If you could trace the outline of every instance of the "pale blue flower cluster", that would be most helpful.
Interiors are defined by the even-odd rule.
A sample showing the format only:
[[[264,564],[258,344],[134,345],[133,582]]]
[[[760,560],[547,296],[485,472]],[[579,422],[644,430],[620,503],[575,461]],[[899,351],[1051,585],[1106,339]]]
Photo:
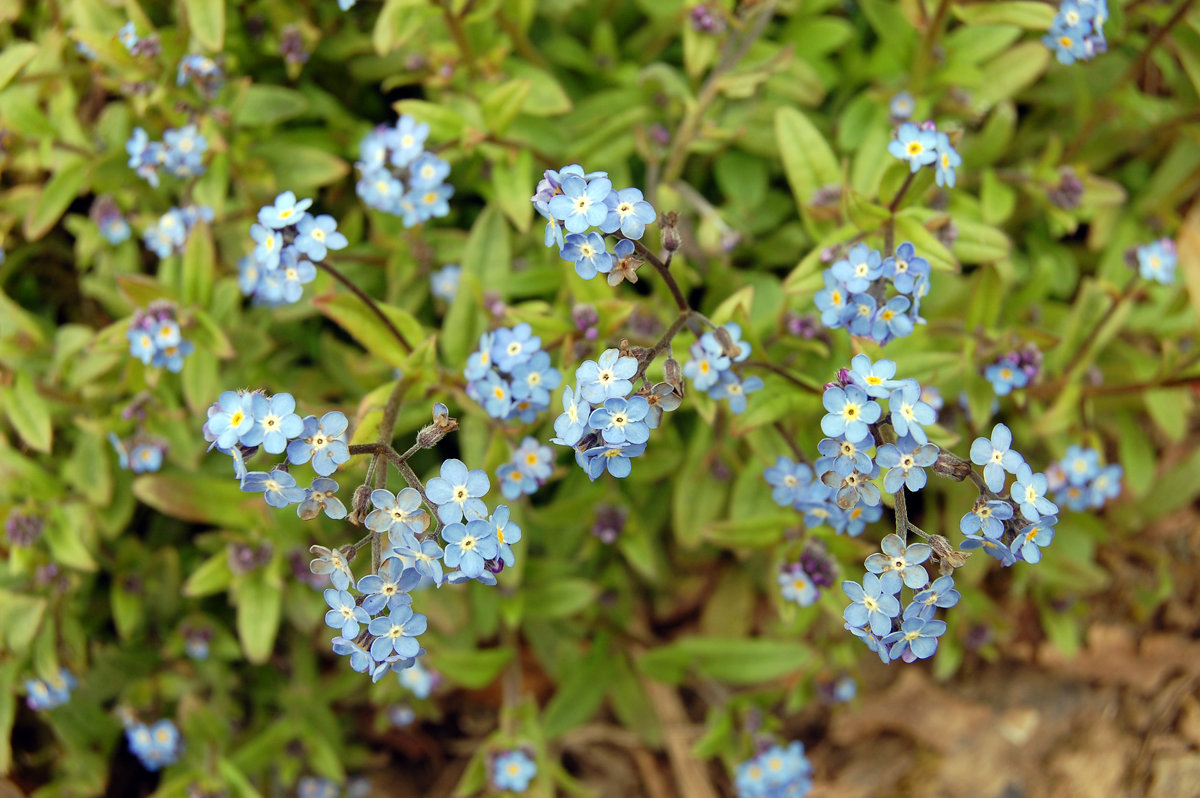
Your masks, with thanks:
[[[341,250],[349,244],[346,236],[337,230],[337,221],[329,214],[315,216],[307,212],[312,203],[311,198],[298,199],[293,191],[285,191],[277,196],[272,204],[260,208],[256,223],[252,224],[249,232],[255,246],[251,256],[243,257],[239,262],[239,286],[243,294],[252,297],[255,304],[273,307],[298,302],[303,294],[303,286],[313,281],[317,275],[314,263],[324,261],[330,250]]]
[[[1107,0],[1066,0],[1060,6],[1049,32],[1042,37],[1043,44],[1055,52],[1058,62],[1069,65],[1079,60],[1085,61],[1107,51],[1107,42],[1102,28],[1108,17]]]
[[[126,144],[126,151],[129,156],[128,166],[151,185],[157,187],[159,183],[159,172],[164,171],[179,178],[192,178],[204,173],[203,157],[208,148],[207,138],[199,133],[194,123],[178,129],[170,129],[166,131],[162,142],[151,141],[144,128],[136,127]]]
[[[926,322],[919,314],[920,304],[930,287],[931,266],[928,259],[918,256],[911,242],[904,242],[898,247],[894,256],[883,258],[881,253],[861,243],[854,245],[844,258],[837,260],[823,274],[825,288],[816,294],[815,302],[825,326],[832,329],[847,329],[852,335],[868,338],[884,346],[893,339],[911,336],[915,325]],[[897,293],[886,300],[888,286]]]
[[[168,719],[162,719],[150,726],[139,722],[133,722],[128,725],[125,731],[130,750],[147,770],[154,772],[177,761],[182,748],[182,741],[178,730],[174,723]]]
[[[30,709],[36,711],[45,711],[62,705],[70,701],[70,692],[78,685],[72,673],[61,667],[59,673],[51,680],[31,679],[25,681],[26,702]]]
[[[689,349],[690,359],[684,364],[683,374],[690,379],[697,390],[705,391],[714,399],[727,401],[731,412],[738,414],[744,412],[747,404],[746,394],[761,390],[764,384],[761,378],[754,376],[742,378],[733,370],[735,364],[747,361],[752,350],[750,344],[741,338],[741,326],[734,322],[728,322],[714,331],[705,332]]]
[[[194,344],[183,338],[177,318],[177,311],[174,304],[164,300],[157,300],[143,309],[135,310],[126,334],[130,347],[130,354],[146,365],[156,368],[164,368],[176,374],[182,370],[184,358],[194,351]]]
[[[561,258],[574,264],[577,275],[588,280],[605,273],[611,286],[626,278],[636,283],[636,276],[631,276],[639,263],[633,242],[642,238],[648,225],[655,221],[657,214],[640,190],[632,187],[615,191],[606,171],[585,173],[579,164],[571,164],[559,170],[546,170],[531,199],[538,213],[547,220],[544,239],[546,247],[558,247]],[[605,234],[619,238],[611,254],[606,248]]]
[[[561,384],[562,373],[551,365],[549,354],[541,349],[541,338],[533,334],[529,323],[521,323],[512,328],[500,328],[480,336],[479,348],[468,357],[464,375],[467,380],[466,393],[483,407],[491,417],[503,420],[518,419],[525,423],[532,423],[540,413],[549,408],[551,392]]]
[[[774,743],[759,750],[756,755],[738,765],[735,774],[735,784],[738,791],[738,798],[804,798],[812,788],[812,767],[804,752],[804,745],[796,740],[785,747]]]
[[[1063,458],[1047,468],[1048,489],[1056,493],[1056,500],[1075,512],[1100,509],[1108,502],[1120,494],[1124,468],[1118,463],[1101,466],[1100,453],[1094,449],[1071,444]]]
[[[500,465],[497,470],[496,476],[503,494],[508,500],[514,500],[523,495],[531,495],[550,478],[555,458],[551,449],[534,438],[526,437],[519,448],[514,451],[509,461]]]
[[[420,123],[406,115],[401,115],[394,127],[379,126],[365,136],[360,145],[360,157],[356,164],[360,176],[356,186],[357,194],[368,206],[401,218],[404,226],[411,227],[431,219],[449,215],[448,201],[454,194],[453,186],[444,182],[450,171],[450,164],[424,148],[430,129],[428,123]]]
[[[186,205],[180,208],[173,207],[160,217],[158,221],[145,229],[143,236],[146,247],[152,251],[161,259],[183,252],[193,227],[200,221],[211,222],[214,217],[213,210],[209,206]]]

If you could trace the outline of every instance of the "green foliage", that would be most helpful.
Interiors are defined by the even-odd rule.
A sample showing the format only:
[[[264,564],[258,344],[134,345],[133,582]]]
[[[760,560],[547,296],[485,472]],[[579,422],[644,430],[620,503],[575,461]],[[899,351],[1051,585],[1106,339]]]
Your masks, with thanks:
[[[1126,611],[1148,618],[1173,590],[1165,554],[1144,552],[1143,531],[1200,498],[1195,432],[1200,271],[1199,19],[1161,4],[1113,4],[1108,53],[1066,67],[1040,41],[1056,10],[1043,2],[710,2],[722,30],[699,31],[691,15],[698,2],[362,1],[345,13],[332,1],[0,3],[0,515],[45,521],[32,543],[0,538],[0,768],[51,795],[102,794],[124,717],[174,719],[187,742],[180,762],[167,770],[157,796],[186,795],[193,785],[238,796],[282,795],[308,774],[342,781],[372,760],[389,707],[406,702],[442,736],[484,716],[487,738],[470,753],[458,794],[487,790],[489,754],[525,746],[539,765],[530,795],[585,794],[560,757],[593,722],[616,723],[654,749],[676,723],[658,690],[692,687],[710,722],[693,755],[735,763],[747,753],[746,717],[764,717],[766,733],[813,696],[815,677],[878,667],[843,628],[840,579],[857,579],[893,515],[850,540],[775,504],[761,473],[780,456],[816,456],[823,385],[858,352],[890,359],[947,400],[932,440],[960,454],[1001,420],[1038,471],[1079,443],[1124,466],[1124,494],[1101,515],[1065,513],[1043,561],[984,581],[992,561],[977,555],[955,574],[962,596],[933,669],[939,679],[1011,640],[1015,602],[1032,602],[1040,638],[1069,656],[1083,647],[1095,597],[1113,591],[1104,558],[1130,555],[1150,570]],[[741,415],[689,386],[681,409],[666,415],[629,478],[588,480],[564,450],[536,495],[507,502],[524,535],[495,589],[475,584],[413,593],[430,622],[424,661],[446,679],[432,698],[417,700],[390,675],[375,685],[331,653],[321,594],[308,580],[309,545],[352,546],[365,532],[347,521],[303,520],[239,489],[228,462],[201,437],[208,408],[222,391],[243,388],[293,393],[303,414],[340,410],[351,420],[352,444],[375,444],[394,388],[402,391],[391,442],[403,452],[443,401],[460,429],[407,462],[425,480],[450,456],[492,475],[491,508],[500,503],[496,470],[527,437],[548,441],[562,392],[533,424],[495,421],[468,395],[462,367],[484,331],[528,322],[570,385],[577,365],[611,346],[653,347],[678,314],[676,297],[649,263],[635,285],[585,281],[543,241],[543,221],[529,200],[544,170],[576,162],[643,190],[658,213],[677,212],[684,241],[668,267],[688,305],[716,323],[740,323],[764,383]],[[828,254],[860,240],[879,250],[909,240],[934,269],[917,332],[881,347],[838,329],[799,336],[790,325],[814,311]],[[245,302],[237,280],[256,211],[286,189],[313,200],[349,239],[294,304],[271,308]],[[403,113],[431,126],[428,146],[451,165],[450,215],[412,228],[355,195],[361,137]],[[965,160],[950,191],[891,157],[889,100],[902,90],[951,137]],[[136,126],[152,138],[192,122],[208,140],[204,175],[149,184],[126,165],[125,144]],[[125,338],[134,313],[161,299],[173,303],[192,352],[179,374],[141,364]],[[814,605],[800,608],[780,598],[776,575],[819,538],[841,570]],[[1035,384],[998,400],[982,369],[1021,344],[1035,344],[1045,357]],[[1178,239],[1180,280],[1169,287],[1134,279],[1125,252],[1162,235]],[[969,485],[931,478],[918,525],[952,532],[975,496]],[[142,237],[172,206],[210,206],[178,251],[158,259]],[[54,678],[62,665],[81,682],[68,704],[36,715],[24,708],[25,680]],[[135,474],[120,466],[108,436],[163,445],[162,470]],[[227,77],[210,95],[176,77],[187,54],[213,56]],[[98,197],[109,198],[134,230],[130,240],[111,245],[98,226]],[[336,473],[343,501],[377,477],[358,454]],[[433,296],[429,276],[450,262],[463,269],[453,300]],[[115,37],[127,21],[162,52],[135,56]],[[592,529],[614,507],[625,522],[613,541]],[[685,325],[669,351],[682,363],[700,325]],[[595,335],[584,334],[571,315],[578,305],[596,311]],[[49,728],[33,742],[9,740],[15,724]],[[662,228],[651,225],[642,243],[659,254]],[[994,641],[979,649],[969,630],[987,626]],[[1070,178],[1082,186],[1074,202],[1060,199]],[[208,642],[207,659],[188,656],[198,637]],[[309,57],[286,60],[284,41]],[[369,546],[352,563],[366,574]]]

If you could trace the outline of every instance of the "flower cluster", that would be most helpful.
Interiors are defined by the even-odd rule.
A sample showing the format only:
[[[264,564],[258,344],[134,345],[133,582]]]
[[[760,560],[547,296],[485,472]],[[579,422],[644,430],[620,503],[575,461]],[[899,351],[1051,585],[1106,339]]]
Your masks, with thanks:
[[[996,361],[985,368],[984,376],[992,385],[997,396],[1005,396],[1015,389],[1022,389],[1033,383],[1041,369],[1042,355],[1035,345],[1027,344],[1019,349],[1000,355]]]
[[[835,503],[843,510],[850,510],[860,503],[871,506],[880,504],[880,492],[873,482],[884,467],[889,469],[883,480],[884,489],[891,494],[905,487],[914,492],[924,487],[927,479],[924,469],[933,465],[939,454],[939,447],[929,442],[925,427],[936,423],[937,412],[922,400],[922,388],[915,379],[895,380],[896,364],[887,358],[874,363],[863,353],[851,360],[852,368],[839,373],[838,381],[827,386],[822,398],[827,413],[821,420],[822,431],[828,436],[819,443],[818,450],[822,456],[814,463],[814,474],[828,487],[834,490]],[[887,421],[896,437],[893,443],[876,442],[876,436]],[[888,415],[886,419],[877,398],[888,402]],[[874,458],[869,452],[876,448]]]
[[[521,323],[514,327],[501,329],[481,335],[478,349],[469,356],[464,373],[467,382],[466,394],[480,404],[491,417],[504,420],[517,418],[526,423],[534,422],[537,414],[549,408],[550,394],[561,382],[562,373],[550,365],[550,355],[541,349],[541,339],[533,334],[529,323]]]
[[[170,129],[166,131],[162,142],[150,141],[147,132],[141,127],[136,127],[126,144],[126,151],[129,156],[128,166],[153,186],[159,186],[159,169],[177,177],[184,178],[196,177],[204,173],[203,157],[208,147],[207,139],[199,133],[195,125],[190,124],[178,129]]]
[[[1078,60],[1090,60],[1098,54],[1108,51],[1103,29],[1108,16],[1107,0],[1065,0],[1060,6],[1049,32],[1043,36],[1042,42],[1054,52],[1059,62],[1068,66]]]
[[[117,37],[130,54],[136,57],[152,58],[157,56],[161,51],[161,44],[157,34],[152,34],[144,38],[138,36],[134,22],[129,21],[119,29]]]
[[[27,695],[26,702],[30,709],[36,711],[43,711],[60,706],[68,702],[70,698],[70,691],[78,685],[75,679],[65,668],[60,668],[59,674],[51,680],[30,679],[25,681],[25,688]]]
[[[554,421],[556,436],[549,442],[574,448],[577,464],[595,481],[606,469],[613,477],[624,478],[631,473],[631,459],[644,453],[650,430],[659,426],[663,412],[677,409],[682,397],[682,385],[668,381],[650,386],[646,381],[637,393],[633,394],[633,381],[640,371],[637,359],[620,353],[616,348],[603,351],[598,361],[586,361],[576,369],[576,386],[565,388],[562,398],[564,412]]]
[[[867,525],[882,518],[882,506],[860,503],[848,510],[840,509],[835,500],[835,489],[829,486],[804,463],[797,464],[785,456],[779,456],[775,465],[764,470],[764,478],[773,487],[772,496],[774,501],[782,507],[792,507],[803,514],[805,526],[810,530],[825,524],[836,533],[856,537],[861,534]]]
[[[117,245],[128,239],[131,233],[130,225],[121,213],[112,197],[108,195],[101,195],[93,202],[89,214],[105,239],[112,245]]]
[[[252,297],[256,304],[274,306],[298,302],[303,294],[303,286],[315,279],[316,269],[313,263],[323,261],[331,250],[341,250],[349,244],[346,236],[337,231],[337,221],[327,213],[315,217],[306,211],[313,203],[309,198],[298,200],[291,190],[277,195],[272,205],[263,206],[258,212],[257,221],[250,226],[250,235],[255,244],[252,256],[239,260],[239,285],[243,294]]]
[[[982,549],[1007,567],[1017,560],[1036,564],[1041,558],[1040,549],[1052,543],[1059,507],[1045,496],[1050,486],[1046,475],[1032,470],[1022,455],[1012,448],[1012,433],[1005,424],[996,424],[989,438],[978,438],[973,441],[970,452],[971,463],[983,467],[983,482],[988,492],[982,494],[972,511],[963,516],[959,529],[965,534],[962,550]],[[1009,499],[1004,501],[1006,474],[1014,475],[1015,479],[1009,490]]]
[[[117,454],[120,468],[129,470],[136,474],[157,472],[161,467],[167,448],[166,442],[160,439],[141,436],[136,436],[131,440],[123,441],[114,433],[110,432],[108,436],[110,443]]]
[[[379,126],[364,137],[360,146],[360,160],[356,163],[360,176],[356,186],[357,194],[368,206],[402,218],[403,225],[410,228],[431,218],[444,217],[449,213],[448,201],[455,189],[444,182],[450,171],[450,164],[424,148],[430,128],[427,123],[418,123],[408,115],[401,115],[394,128]]]
[[[181,747],[181,741],[178,729],[170,719],[163,719],[150,726],[135,721],[126,726],[126,737],[131,751],[147,770],[154,772],[177,761]]]
[[[4,526],[8,543],[16,547],[30,547],[41,537],[45,524],[45,520],[42,516],[16,510],[12,510],[6,518]]]
[[[1140,275],[1143,279],[1156,281],[1168,286],[1173,282],[1175,269],[1177,264],[1177,251],[1174,241],[1168,238],[1163,238],[1156,241],[1137,247],[1135,253],[1136,260]]]
[[[921,167],[933,165],[935,169],[935,180],[938,186],[954,187],[956,182],[956,169],[962,165],[962,158],[952,144],[948,135],[938,131],[934,122],[927,121],[919,125],[911,122],[902,123],[896,133],[896,138],[887,144],[889,153],[900,160],[908,162],[911,172],[916,173]]]
[[[344,518],[347,510],[337,496],[338,484],[328,477],[350,458],[346,437],[348,422],[343,412],[335,411],[326,413],[320,418],[310,415],[302,419],[295,411],[295,401],[290,393],[281,393],[270,397],[263,392],[225,391],[209,409],[202,433],[211,446],[233,458],[234,470],[244,492],[262,492],[268,505],[279,508],[297,504],[297,515],[306,521],[315,518],[322,512],[332,519]],[[268,471],[247,471],[246,461],[261,449],[270,454],[286,454],[287,464],[281,464]],[[287,465],[301,465],[309,462],[317,476],[308,488],[299,486]]]
[[[823,273],[825,288],[816,294],[815,302],[825,326],[832,329],[845,328],[853,335],[869,338],[882,345],[892,340],[910,335],[916,323],[925,323],[919,314],[921,300],[929,292],[931,269],[928,259],[918,256],[911,242],[905,242],[898,247],[895,254],[885,259],[879,251],[870,249],[863,243],[855,244],[843,259],[839,259]],[[884,302],[889,284],[896,294]]]
[[[781,594],[784,600],[795,603],[802,607],[811,606],[819,598],[820,590],[833,586],[836,567],[835,562],[820,543],[813,542],[806,547],[798,561],[782,566],[777,578]]]
[[[516,749],[501,752],[491,757],[491,781],[498,790],[505,790],[515,793],[522,793],[526,791],[530,783],[536,775],[537,769],[536,763],[524,750]]]
[[[1071,445],[1062,459],[1048,467],[1046,473],[1049,490],[1055,492],[1055,500],[1076,512],[1102,508],[1107,502],[1120,494],[1123,470],[1120,464],[1100,465],[1100,453],[1094,449]]]
[[[177,85],[181,87],[189,83],[195,86],[201,95],[210,99],[215,96],[223,85],[225,76],[222,68],[213,58],[200,54],[191,54],[184,57],[179,64],[176,77]]]
[[[323,593],[328,605],[325,623],[340,633],[332,642],[334,653],[348,657],[353,671],[369,673],[375,682],[391,671],[398,673],[412,667],[424,652],[417,639],[427,628],[426,616],[413,612],[411,591],[423,584],[457,583],[472,580],[495,586],[497,573],[516,562],[510,545],[521,540],[521,528],[509,519],[509,507],[500,505],[490,516],[482,499],[491,486],[483,470],[470,470],[458,459],[443,461],[439,476],[429,480],[424,491],[440,522],[435,532],[427,532],[432,519],[421,506],[422,495],[410,486],[395,494],[383,488],[370,492],[371,511],[364,520],[365,527],[387,538],[379,571],[362,577],[356,584],[357,597],[350,592],[353,575],[343,552],[315,546],[310,550],[319,557],[309,565],[313,573],[328,574],[333,586]],[[444,574],[442,563],[455,570]],[[444,548],[435,540],[439,532]]]
[[[160,217],[156,223],[147,227],[143,234],[143,238],[147,247],[161,259],[183,251],[192,229],[199,221],[210,222],[214,219],[213,211],[209,206],[186,205],[181,208],[173,207]]]
[[[617,285],[624,279],[637,283],[636,271],[642,263],[633,241],[643,238],[646,226],[657,218],[655,210],[636,187],[614,190],[606,172],[585,173],[579,164],[571,164],[557,171],[547,169],[531,200],[537,210],[547,221],[544,239],[546,247],[557,246],[562,259],[573,263],[579,277],[589,280],[600,274],[606,274],[609,285]],[[612,253],[608,252],[604,236],[591,229],[596,227],[603,233],[620,237]]]
[[[451,303],[457,294],[461,273],[461,266],[454,264],[448,264],[430,275],[431,294],[447,303]]]
[[[135,311],[126,334],[130,347],[130,354],[147,365],[157,368],[164,367],[169,371],[177,373],[182,369],[183,359],[194,350],[193,344],[182,337],[180,327],[176,318],[176,308],[172,303],[165,301],[154,301],[144,310]]]
[[[804,752],[803,744],[794,740],[786,748],[775,743],[759,751],[756,755],[737,766],[735,780],[739,798],[804,798],[812,788],[812,767]]]
[[[690,359],[684,364],[683,373],[689,378],[696,389],[707,392],[713,399],[728,401],[730,409],[734,414],[743,412],[746,407],[746,395],[761,389],[764,385],[760,377],[752,376],[741,379],[732,369],[733,364],[745,361],[751,353],[751,347],[749,343],[741,339],[741,327],[733,322],[728,322],[715,330],[704,333],[689,349]]]
[[[514,500],[523,495],[531,495],[550,478],[553,467],[554,456],[551,449],[530,436],[526,437],[519,448],[514,451],[509,461],[500,465],[495,473],[503,495],[510,500]]]

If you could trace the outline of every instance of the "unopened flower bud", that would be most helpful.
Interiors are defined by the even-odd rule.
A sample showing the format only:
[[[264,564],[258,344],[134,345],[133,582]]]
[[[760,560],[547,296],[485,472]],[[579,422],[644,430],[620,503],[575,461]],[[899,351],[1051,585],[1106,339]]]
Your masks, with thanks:
[[[968,477],[972,469],[971,464],[967,461],[943,449],[932,467],[935,474],[961,482]]]
[[[674,211],[670,211],[660,216],[658,221],[662,234],[662,244],[663,248],[670,252],[674,252],[680,248],[682,241],[680,235],[677,230],[678,218],[678,213]]]
[[[361,526],[363,521],[372,508],[370,497],[372,490],[369,486],[364,484],[357,487],[353,495],[352,504],[352,512],[347,516],[347,520],[357,526]]]
[[[682,398],[684,394],[684,385],[681,367],[677,360],[672,357],[666,360],[664,364],[664,373],[665,381],[670,384],[678,395]]]
[[[954,549],[948,538],[938,535],[931,535],[928,542],[932,551],[932,558],[939,562],[940,575],[951,575],[955,569],[964,566],[970,553]]]

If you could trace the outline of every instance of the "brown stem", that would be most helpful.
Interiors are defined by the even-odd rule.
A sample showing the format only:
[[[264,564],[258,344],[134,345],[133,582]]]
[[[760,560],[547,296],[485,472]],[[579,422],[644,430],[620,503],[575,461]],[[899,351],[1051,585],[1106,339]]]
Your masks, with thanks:
[[[903,485],[894,495],[894,501],[896,534],[906,542],[909,523],[906,502],[905,489]]]
[[[639,358],[639,367],[631,379],[633,383],[643,377],[649,365],[668,348],[673,339],[692,316],[690,311],[681,312],[651,349],[644,352]]]
[[[817,395],[822,395],[823,391],[819,388],[804,382],[790,372],[783,368],[774,364],[764,361],[756,361],[748,360],[741,364],[743,367],[760,368],[782,377],[793,384],[810,393]]]
[[[1064,150],[1061,161],[1066,162],[1073,160],[1095,131],[1103,116],[1116,108],[1115,92],[1117,88],[1143,71],[1154,48],[1158,46],[1174,26],[1181,21],[1193,4],[1195,0],[1184,0],[1164,25],[1159,28],[1135,61],[1131,64],[1115,83],[1108,87],[1105,99],[1100,102]]]
[[[690,311],[690,307],[679,286],[667,266],[661,260],[638,241],[634,241],[635,249],[641,257],[659,272],[670,291],[679,311],[684,312]]]
[[[363,291],[336,268],[326,262],[322,261],[315,264],[316,266],[325,270],[359,299],[375,314],[408,354],[413,352],[413,347],[373,299]]]
[[[934,45],[943,27],[949,10],[950,0],[940,0],[932,20],[926,28],[924,34],[918,54],[917,61],[914,66],[912,79],[913,91],[920,92],[923,88],[924,80],[932,62]]]
[[[793,454],[797,462],[802,463],[810,464],[810,460],[788,432],[782,422],[777,420],[773,424],[774,429],[779,433]]]
[[[477,72],[474,53],[460,18],[452,12],[450,0],[443,0],[440,4],[444,19],[458,50],[463,58],[470,74],[474,77]]]

